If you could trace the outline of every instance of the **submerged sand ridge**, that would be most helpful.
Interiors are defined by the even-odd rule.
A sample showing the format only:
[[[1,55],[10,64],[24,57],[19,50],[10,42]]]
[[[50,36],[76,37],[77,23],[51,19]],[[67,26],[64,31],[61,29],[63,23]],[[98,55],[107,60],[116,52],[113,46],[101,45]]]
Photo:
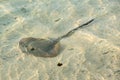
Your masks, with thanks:
[[[67,1],[59,0],[61,1],[52,0],[48,1],[48,0],[43,1],[35,0],[9,0],[1,0],[0,3],[0,60],[0,70],[1,77],[0,75],[1,80],[119,80],[120,70],[120,38],[119,9],[120,5],[118,0],[112,0],[110,1],[106,0],[102,1],[98,0],[94,1],[90,0],[82,0],[78,1],[72,0]],[[37,57],[30,55],[26,55],[22,53],[19,49],[18,44],[21,38],[27,37],[31,37],[44,38],[53,37],[57,38],[58,36],[62,35],[70,30],[92,18],[96,17],[94,24],[91,24],[90,26],[83,29],[79,30],[74,34],[70,37],[62,40],[61,42],[64,47],[64,49],[61,54],[53,58],[47,58]],[[59,67],[58,64],[63,64]],[[78,24],[75,23],[78,22]]]

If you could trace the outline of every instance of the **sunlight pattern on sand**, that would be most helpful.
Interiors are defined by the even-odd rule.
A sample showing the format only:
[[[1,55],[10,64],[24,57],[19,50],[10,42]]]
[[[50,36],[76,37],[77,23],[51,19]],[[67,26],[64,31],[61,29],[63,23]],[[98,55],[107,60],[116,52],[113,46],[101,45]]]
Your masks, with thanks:
[[[120,80],[120,23],[120,0],[0,0],[0,76],[1,80]],[[62,40],[61,43],[63,47],[61,54],[53,58],[47,58],[37,57],[30,55],[26,55],[19,50],[18,44],[21,38],[28,37],[45,38],[56,38],[62,35],[81,24],[86,22],[92,18],[96,18],[94,22],[88,26],[82,29],[80,29],[74,34],[70,37]],[[57,66],[58,63],[62,63],[62,66]]]

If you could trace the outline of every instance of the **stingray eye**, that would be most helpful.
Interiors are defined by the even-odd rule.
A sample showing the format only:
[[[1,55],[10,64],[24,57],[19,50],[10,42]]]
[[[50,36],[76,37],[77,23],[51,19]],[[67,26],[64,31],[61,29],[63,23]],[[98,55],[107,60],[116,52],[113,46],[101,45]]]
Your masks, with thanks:
[[[30,51],[34,51],[35,49],[35,47],[29,46],[28,47],[29,52]]]
[[[34,51],[36,49],[32,47],[30,50],[30,51]]]

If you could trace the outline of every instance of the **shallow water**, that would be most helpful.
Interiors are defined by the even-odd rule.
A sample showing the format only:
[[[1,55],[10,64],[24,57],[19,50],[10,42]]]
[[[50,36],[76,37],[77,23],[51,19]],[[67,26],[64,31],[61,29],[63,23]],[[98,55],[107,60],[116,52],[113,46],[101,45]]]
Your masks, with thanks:
[[[60,1],[52,0],[0,0],[0,66],[1,80],[120,80],[120,41],[120,21],[119,17],[120,9],[120,0],[58,0]],[[18,44],[21,38],[27,37],[46,38],[44,39],[51,38],[56,38],[62,35],[81,24],[86,22],[95,17],[95,21],[84,29],[80,29],[74,34],[70,37],[62,40],[61,42],[64,47],[64,49],[61,54],[53,58],[47,58],[37,57],[30,55],[26,55],[19,50]],[[58,63],[62,63],[62,66],[57,66]]]

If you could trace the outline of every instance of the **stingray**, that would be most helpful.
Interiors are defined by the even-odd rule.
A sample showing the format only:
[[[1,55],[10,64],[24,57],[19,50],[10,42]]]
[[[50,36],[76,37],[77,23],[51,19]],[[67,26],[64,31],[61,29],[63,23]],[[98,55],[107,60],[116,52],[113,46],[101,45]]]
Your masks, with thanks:
[[[59,37],[54,39],[54,38],[49,39],[35,38],[31,37],[23,38],[19,41],[19,47],[22,52],[27,54],[31,54],[37,57],[53,57],[57,56],[60,52],[61,46],[60,45],[60,41],[65,38],[70,37],[74,32],[80,28],[82,28],[87,25],[93,21],[95,20],[93,19],[91,19],[91,20],[75,28],[71,30],[65,34]]]

